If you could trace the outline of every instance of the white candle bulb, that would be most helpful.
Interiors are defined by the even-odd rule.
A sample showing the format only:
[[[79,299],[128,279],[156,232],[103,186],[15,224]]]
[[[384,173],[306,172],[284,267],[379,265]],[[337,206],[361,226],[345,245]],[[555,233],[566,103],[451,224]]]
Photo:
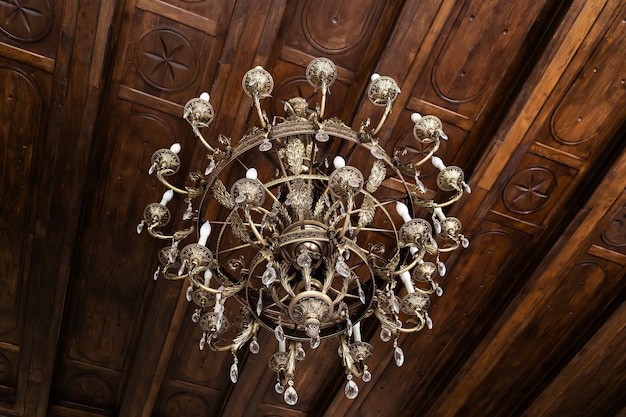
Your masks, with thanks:
[[[286,352],[286,338],[283,338],[283,340],[280,340],[279,343],[279,352]]]
[[[340,156],[336,156],[333,160],[333,166],[337,169],[345,167],[345,160],[344,158]]]
[[[174,195],[174,194],[173,190],[169,190],[165,191],[162,197],[160,204],[165,206],[169,202],[171,201]]]
[[[396,212],[401,216],[405,223],[411,220],[411,217],[409,213],[409,209],[408,209],[407,205],[402,202],[397,202],[396,205]]]
[[[251,179],[257,179],[258,175],[258,171],[254,168],[249,168],[246,172],[246,178]]]
[[[414,286],[413,285],[411,281],[411,276],[409,272],[405,271],[400,274],[400,277],[407,290],[409,294],[415,292]]]
[[[440,170],[440,171],[445,169],[446,167],[443,162],[440,158],[436,156],[432,156],[431,159],[433,166]]]
[[[210,97],[209,93],[205,92],[204,92],[200,95],[200,99],[201,99],[206,102],[208,102],[210,101]]]
[[[370,78],[372,80],[370,81],[374,81],[379,78],[380,78],[380,75],[377,73],[373,73]]]
[[[221,298],[221,293],[217,293],[216,295],[216,299],[215,303],[214,310],[215,313],[219,313],[221,310],[221,306],[219,302]]]
[[[361,342],[362,340],[360,325],[360,322],[359,322],[353,325],[353,334],[354,342]]]
[[[181,147],[180,143],[175,143],[171,145],[170,150],[171,151],[176,154],[177,154],[181,151]]]
[[[409,247],[409,250],[412,256],[413,254],[413,256],[418,252],[418,248],[417,248],[413,246]]]
[[[422,117],[420,113],[412,113],[411,116],[411,121],[414,123],[418,123],[418,122]]]
[[[444,216],[443,210],[439,207],[435,207],[434,209],[434,213],[440,221],[444,221],[446,218],[445,214]]]
[[[211,270],[209,269],[207,269],[204,274],[204,286],[208,287],[210,286],[210,282],[213,275]]]
[[[211,230],[211,226],[209,221],[207,221],[201,226],[200,231],[200,236],[198,241],[198,245],[205,246],[209,236],[210,236]]]

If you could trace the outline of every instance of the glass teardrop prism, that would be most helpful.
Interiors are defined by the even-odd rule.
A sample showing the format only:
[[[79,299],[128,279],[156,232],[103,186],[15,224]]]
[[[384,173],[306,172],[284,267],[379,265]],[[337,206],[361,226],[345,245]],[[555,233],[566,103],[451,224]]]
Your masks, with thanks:
[[[148,175],[152,175],[155,172],[156,168],[156,163],[153,163],[150,167],[148,173],[150,174]]]
[[[346,384],[344,391],[347,398],[349,399],[353,399],[357,397],[359,392],[359,390],[357,385],[351,378]]]
[[[365,369],[361,378],[366,383],[371,381],[372,377],[372,376],[371,372],[367,369]]]
[[[345,262],[343,257],[339,256],[335,264],[335,269],[338,274],[345,278],[349,278],[351,274],[351,270]]]
[[[425,320],[426,326],[429,328],[427,329],[432,329],[433,327],[433,322],[432,320],[428,315]]]
[[[261,293],[257,302],[256,311],[257,315],[260,316],[262,312],[263,309],[263,305]]]
[[[281,382],[276,382],[275,386],[274,387],[276,393],[281,394],[284,392],[285,388],[284,386],[279,383]]]
[[[262,152],[266,152],[270,150],[272,148],[272,144],[269,140],[265,139],[266,140],[263,140],[258,149]]]
[[[199,349],[203,351],[206,344],[206,334],[205,332],[199,342]]]
[[[197,323],[199,320],[200,316],[198,311],[196,311],[192,314],[191,318],[192,322]]]
[[[153,275],[153,279],[156,281],[158,278],[161,268],[159,267],[158,266]]]
[[[461,244],[463,248],[468,248],[470,244],[469,239],[463,236],[461,239]]]
[[[442,296],[443,294],[443,288],[441,286],[437,286],[436,290],[435,291],[437,296]]]
[[[143,230],[144,226],[144,221],[142,221],[137,225],[136,230],[137,234],[141,234]]]
[[[397,366],[400,367],[404,364],[405,356],[402,349],[398,346],[396,346],[394,350],[394,359]]]
[[[310,345],[311,349],[317,349],[319,346],[321,342],[321,339],[319,335],[314,335],[316,336],[311,337],[310,341]]]
[[[285,340],[285,335],[284,330],[281,324],[280,323],[275,327],[274,332],[275,338],[280,342]]]
[[[391,330],[386,327],[382,327],[380,334],[380,338],[383,342],[387,342],[391,340],[392,334]]]
[[[262,275],[262,282],[265,286],[269,286],[270,285],[275,281],[277,277],[277,273],[274,267],[269,264],[268,265],[266,269]]]
[[[320,142],[327,142],[329,139],[329,135],[323,131],[322,132],[321,130],[317,132],[315,136],[315,139]]]
[[[192,301],[193,293],[193,285],[192,287],[191,285],[187,287],[186,294],[186,299],[189,303],[190,302]]]
[[[295,356],[296,360],[301,361],[305,358],[306,354],[306,353],[301,344],[299,342],[298,344],[295,352]]]
[[[230,378],[233,384],[237,382],[239,373],[238,370],[237,362],[235,359],[235,362],[231,365],[230,370]]]
[[[439,275],[443,277],[446,273],[447,271],[446,267],[444,263],[440,261],[437,262],[437,267]]]
[[[290,385],[284,392],[284,399],[285,403],[292,406],[296,404],[298,400],[298,395],[294,387]]]
[[[260,346],[256,338],[256,337],[250,342],[249,349],[251,353],[256,355],[257,354],[260,352]]]

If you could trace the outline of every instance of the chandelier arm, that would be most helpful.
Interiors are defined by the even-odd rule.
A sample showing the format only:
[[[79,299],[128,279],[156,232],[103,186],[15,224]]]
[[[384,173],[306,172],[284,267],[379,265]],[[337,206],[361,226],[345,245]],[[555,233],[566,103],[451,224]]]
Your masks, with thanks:
[[[385,108],[385,111],[378,124],[374,130],[369,133],[372,137],[374,136],[380,131],[384,124],[388,116],[391,112],[391,104],[393,103],[388,103]]]
[[[422,259],[423,261],[423,255],[424,257],[426,251],[423,247],[419,247],[420,251],[419,256],[414,256],[413,260],[409,265],[402,268],[398,270],[391,272],[391,275],[398,276],[403,273],[412,270]]]
[[[254,105],[256,109],[261,125],[262,129],[267,129],[267,125],[260,105],[260,101],[258,96],[259,95],[255,93],[253,97]]]
[[[275,305],[281,310],[285,313],[288,314],[288,306],[279,298],[275,287],[271,287],[270,290],[270,294]],[[295,294],[292,295],[290,294],[294,298]],[[286,296],[285,299],[287,298]]]
[[[149,234],[153,237],[159,239],[164,240],[168,240],[172,239],[176,236],[174,235],[165,235],[159,231],[154,229],[156,228],[158,224],[154,223],[154,224],[149,225],[147,229]]]
[[[193,131],[195,135],[207,149],[213,153],[215,153],[215,149],[207,142],[196,125],[192,123],[190,123]]]
[[[438,137],[435,143],[426,156],[425,156],[420,160],[417,162],[412,163],[415,167],[419,167],[425,163],[436,153],[439,148],[440,144],[440,139],[439,141]]]
[[[448,200],[444,202],[440,203],[434,203],[432,204],[432,208],[436,208],[437,207],[441,208],[449,206],[460,200],[464,193],[462,189],[457,189],[457,194],[456,194]]]
[[[455,241],[454,245],[452,246],[441,248],[438,249],[438,252],[442,253],[446,253],[451,252],[459,248],[460,244],[458,244],[460,243]]]
[[[322,87],[322,96],[319,114],[319,118],[322,119],[325,111],[326,103],[326,98],[328,90],[328,86],[327,86],[326,82],[323,82]]]
[[[248,221],[249,226],[253,233],[257,238],[262,246],[264,247],[268,246],[266,241],[260,234],[257,228],[250,215],[250,211],[248,210],[244,210],[244,212]]]
[[[186,190],[181,189],[173,185],[168,181],[164,178],[163,174],[161,171],[157,171],[156,174],[157,177],[161,183],[171,190],[180,194],[187,195],[190,193]]]

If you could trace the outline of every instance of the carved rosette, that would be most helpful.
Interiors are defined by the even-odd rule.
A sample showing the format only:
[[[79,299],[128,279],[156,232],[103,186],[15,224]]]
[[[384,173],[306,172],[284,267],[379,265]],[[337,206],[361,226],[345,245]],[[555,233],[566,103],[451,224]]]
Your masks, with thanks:
[[[173,175],[178,172],[180,165],[180,159],[177,154],[169,149],[160,149],[152,154],[151,161],[152,165],[156,168],[157,172],[159,172],[166,176]]]
[[[144,220],[150,225],[154,224],[158,227],[165,226],[170,222],[171,216],[170,210],[166,206],[159,203],[149,203],[144,210]]]
[[[461,168],[454,166],[448,166],[439,173],[437,177],[437,184],[440,189],[444,191],[453,191],[461,189],[464,178],[464,174]]]
[[[345,166],[336,170],[330,175],[329,184],[330,191],[337,197],[347,198],[349,195],[353,195],[359,192],[363,186],[364,180],[362,173],[357,168],[349,166]]]
[[[236,204],[249,204],[254,206],[258,206],[262,205],[266,197],[266,193],[259,181],[254,179],[244,178],[235,182],[231,190],[231,194]]]
[[[322,324],[329,319],[333,312],[333,304],[331,299],[326,295],[320,292],[314,291],[307,291],[300,294],[293,299],[289,306],[289,314],[295,323],[301,325],[305,325],[311,323],[318,324]]]
[[[42,0],[20,1],[12,0],[14,1],[0,1],[0,30],[10,37],[18,41],[31,43],[39,41],[44,38],[50,33],[53,23],[53,12],[51,4],[49,0]]]
[[[415,293],[410,293],[405,296],[402,301],[401,306],[402,311],[406,313],[411,315],[415,315],[419,312],[427,310],[430,304],[430,298],[425,294],[418,292],[413,292]]]

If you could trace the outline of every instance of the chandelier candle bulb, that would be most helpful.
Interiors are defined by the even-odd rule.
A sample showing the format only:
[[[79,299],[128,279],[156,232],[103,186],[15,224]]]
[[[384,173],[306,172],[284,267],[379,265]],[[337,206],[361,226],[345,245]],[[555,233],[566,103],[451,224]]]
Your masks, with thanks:
[[[415,292],[415,290],[411,280],[411,274],[407,271],[400,273],[400,277],[409,294],[411,294]]]
[[[441,158],[432,155],[431,160],[433,166],[441,171],[442,171],[446,169],[446,167],[441,159]]]
[[[254,168],[249,168],[246,172],[246,178],[249,179],[257,179],[258,177],[258,171]]]
[[[334,165],[335,169],[339,169],[345,167],[346,163],[344,158],[340,156],[336,156],[333,160],[333,167]]]
[[[361,327],[360,322],[355,324],[354,324],[352,329],[354,342],[362,342],[361,329]]]
[[[398,215],[400,215],[405,223],[410,221],[412,219],[409,212],[408,206],[402,202],[397,202],[396,205],[396,211]]]
[[[435,207],[434,209],[434,213],[440,221],[444,221],[446,218],[441,207]]]
[[[259,120],[241,138],[231,138],[208,129],[217,116],[206,91],[185,103],[183,115],[206,154],[189,157],[208,166],[204,172],[192,170],[180,189],[165,179],[179,172],[181,144],[154,151],[149,171],[167,188],[160,203],[147,204],[136,232],[145,228],[152,237],[171,243],[159,252],[160,266],[155,273],[169,280],[188,280],[187,300],[195,304],[194,320],[201,328],[200,348],[231,352],[235,358],[241,348],[248,345],[252,353],[258,352],[257,331],[273,331],[279,347],[267,364],[278,376],[276,390],[290,406],[299,401],[294,385],[296,363],[306,358],[301,343],[309,339],[312,350],[328,339],[340,340],[341,362],[348,377],[346,396],[352,400],[359,392],[351,376],[362,376],[363,382],[372,379],[365,362],[374,353],[372,345],[362,341],[361,324],[377,318],[381,327],[380,338],[385,342],[394,339],[394,361],[401,367],[405,353],[396,345],[399,337],[433,326],[427,311],[432,296],[443,294],[433,277],[447,273],[439,255],[469,245],[456,218],[446,217],[442,208],[451,205],[469,191],[461,167],[447,166],[434,154],[445,137],[440,119],[432,115],[411,114],[413,140],[429,155],[418,158],[391,144],[400,142],[379,134],[401,89],[394,78],[373,73],[366,92],[372,105],[386,107],[375,128],[370,127],[370,118],[361,121],[360,128],[354,129],[339,118],[324,115],[329,88],[337,76],[336,66],[327,58],[316,58],[307,66],[306,79],[322,97],[316,104],[313,98],[284,97],[282,88],[269,106],[261,106],[261,101],[272,97],[274,81],[270,73],[259,66],[246,72],[241,83],[244,93],[250,98]],[[182,227],[168,233],[172,214],[165,205],[176,195],[183,196],[186,208]],[[419,176],[429,162],[437,169],[436,187],[445,193],[428,193]],[[274,108],[276,102],[283,102],[284,114],[266,114],[265,108]],[[234,383],[240,372],[236,358],[230,372]],[[388,178],[399,186],[380,187]],[[443,201],[430,199],[439,195]]]
[[[172,190],[169,190],[165,191],[160,202],[161,205],[165,206],[173,199],[174,193]]]
[[[209,221],[205,221],[201,228],[200,228],[198,244],[202,246],[206,246],[206,243],[210,235],[211,231],[211,226]]]
[[[175,143],[171,145],[169,149],[174,153],[176,154],[180,153],[180,152],[182,148],[180,143]]]

